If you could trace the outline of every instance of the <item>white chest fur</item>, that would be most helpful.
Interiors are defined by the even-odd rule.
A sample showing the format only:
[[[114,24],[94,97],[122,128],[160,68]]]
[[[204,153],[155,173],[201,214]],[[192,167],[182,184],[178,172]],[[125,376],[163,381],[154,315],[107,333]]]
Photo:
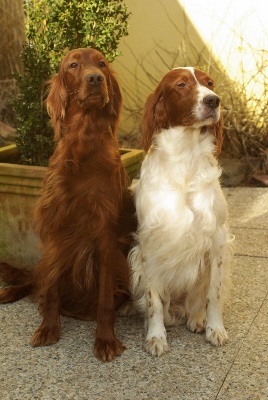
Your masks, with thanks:
[[[167,223],[170,218],[170,224],[176,220],[185,233],[199,224],[202,218],[206,219],[205,225],[213,232],[216,223],[223,224],[227,216],[227,207],[219,182],[219,177],[221,172],[213,155],[213,137],[208,134],[200,135],[199,129],[190,129],[178,127],[159,134],[156,144],[146,157],[142,166],[140,182],[135,189],[137,211],[139,220],[148,227],[156,228],[162,225],[167,227]]]
[[[219,184],[219,177],[221,172],[213,155],[214,148],[213,137],[210,133],[201,134],[199,129],[178,127],[159,133],[154,146],[144,160],[141,171],[141,179],[134,189],[138,219],[140,224],[138,236],[142,251],[142,257],[150,262],[153,275],[173,268],[186,270],[191,264],[191,273],[196,277],[205,253],[210,250],[214,237],[226,222],[227,216],[227,209],[226,202]],[[152,249],[156,250],[152,255]],[[193,280],[187,278],[188,282]]]

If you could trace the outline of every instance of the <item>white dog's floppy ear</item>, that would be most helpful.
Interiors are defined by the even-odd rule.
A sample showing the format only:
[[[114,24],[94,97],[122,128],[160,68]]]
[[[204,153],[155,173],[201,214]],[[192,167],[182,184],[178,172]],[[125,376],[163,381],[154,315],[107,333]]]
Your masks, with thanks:
[[[168,121],[166,112],[164,104],[164,100],[162,94],[157,90],[149,96],[146,102],[144,110],[142,132],[142,137],[141,141],[143,149],[147,152],[151,146],[154,134],[158,133],[163,129],[168,129]]]

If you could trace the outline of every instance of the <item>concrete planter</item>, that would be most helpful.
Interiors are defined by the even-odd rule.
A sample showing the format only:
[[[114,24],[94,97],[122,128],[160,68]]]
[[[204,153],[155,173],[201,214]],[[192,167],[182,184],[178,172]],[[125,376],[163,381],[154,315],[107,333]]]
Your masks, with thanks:
[[[8,163],[7,161],[12,162],[16,159],[18,153],[15,144],[0,148],[0,245],[0,262],[4,261],[19,267],[33,267],[39,257],[37,244],[38,240],[33,230],[32,224],[33,214],[33,210],[43,184],[43,178],[47,167],[29,166]],[[120,149],[122,161],[131,179],[135,177],[139,171],[144,155],[143,150],[129,149]]]

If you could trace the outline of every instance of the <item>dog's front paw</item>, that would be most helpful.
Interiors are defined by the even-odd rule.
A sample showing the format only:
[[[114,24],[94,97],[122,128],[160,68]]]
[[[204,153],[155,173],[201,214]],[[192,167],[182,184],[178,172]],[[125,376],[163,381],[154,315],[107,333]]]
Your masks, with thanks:
[[[111,361],[122,354],[126,348],[119,340],[115,338],[112,340],[105,340],[98,338],[95,339],[94,348],[94,353],[95,357],[104,362],[107,361]]]
[[[158,337],[146,338],[146,340],[144,346],[144,350],[149,353],[153,356],[160,356],[167,352],[168,350],[168,345],[166,339],[167,338],[160,336],[162,337]]]
[[[228,340],[228,335],[224,327],[218,328],[217,327],[213,328],[208,326],[206,328],[206,341],[215,346],[219,347],[224,345]]]
[[[59,341],[60,335],[60,327],[58,326],[49,327],[45,325],[41,324],[40,326],[35,332],[32,337],[31,342],[30,342],[33,347],[46,346],[57,343]]]

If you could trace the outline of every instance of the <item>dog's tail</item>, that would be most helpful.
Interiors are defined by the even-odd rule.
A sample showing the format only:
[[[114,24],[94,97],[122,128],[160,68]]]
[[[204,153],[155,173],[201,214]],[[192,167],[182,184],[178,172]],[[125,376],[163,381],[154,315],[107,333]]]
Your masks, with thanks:
[[[13,267],[6,263],[0,263],[0,279],[4,281],[7,285],[15,285],[13,286],[7,287],[0,289],[0,303],[7,303],[14,302],[28,295],[32,294],[33,290],[33,276],[32,272],[25,269],[18,269]]]

